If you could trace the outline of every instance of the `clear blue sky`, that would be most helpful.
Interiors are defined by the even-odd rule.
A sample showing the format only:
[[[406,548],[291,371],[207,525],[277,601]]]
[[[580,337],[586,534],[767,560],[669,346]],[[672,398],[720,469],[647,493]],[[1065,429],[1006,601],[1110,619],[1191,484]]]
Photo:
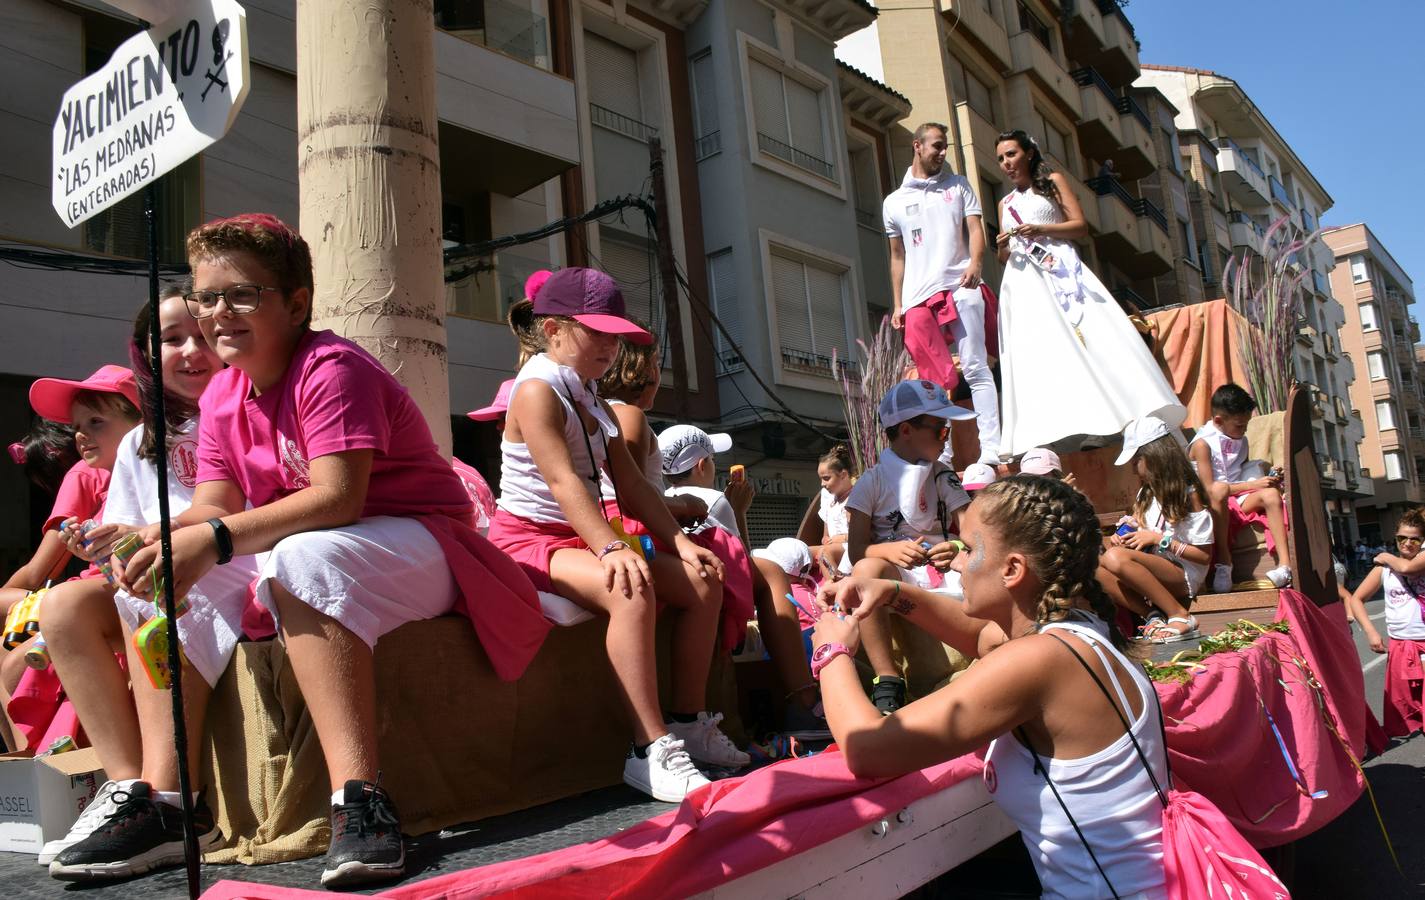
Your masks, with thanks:
[[[1414,282],[1417,297],[1425,299],[1425,93],[1425,0],[1193,0],[1132,0],[1124,9],[1136,28],[1143,63],[1210,69],[1237,81],[1334,199],[1334,205],[1322,218],[1324,226],[1366,222]],[[1416,302],[1416,317],[1425,316],[1425,304]]]

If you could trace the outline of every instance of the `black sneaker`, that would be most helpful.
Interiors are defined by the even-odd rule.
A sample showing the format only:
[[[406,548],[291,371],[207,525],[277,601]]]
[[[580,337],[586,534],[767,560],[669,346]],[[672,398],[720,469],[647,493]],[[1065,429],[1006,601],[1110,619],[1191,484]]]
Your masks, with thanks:
[[[875,677],[871,694],[872,702],[884,716],[890,715],[906,703],[906,683],[901,677],[881,675]]]
[[[49,865],[51,877],[68,881],[102,880],[132,877],[157,868],[182,864],[184,860],[182,813],[180,808],[154,799],[148,783],[139,782],[126,789],[117,789],[111,797],[117,810],[89,836],[61,852]],[[204,799],[200,796],[194,811],[199,848],[204,850],[220,839],[221,834]]]
[[[346,887],[397,878],[404,874],[405,857],[404,846],[396,810],[388,794],[376,784],[357,780],[350,780],[345,783],[342,803],[331,810],[331,841],[320,883],[327,887]]]

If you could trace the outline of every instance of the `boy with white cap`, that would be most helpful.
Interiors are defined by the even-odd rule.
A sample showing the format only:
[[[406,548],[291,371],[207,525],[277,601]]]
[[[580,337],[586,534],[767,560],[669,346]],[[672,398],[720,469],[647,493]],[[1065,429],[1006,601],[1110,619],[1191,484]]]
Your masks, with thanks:
[[[940,588],[957,548],[951,538],[958,532],[961,510],[971,502],[954,470],[939,459],[947,440],[951,420],[973,418],[975,413],[953,404],[939,385],[927,380],[907,380],[894,385],[879,405],[879,417],[889,443],[877,462],[860,477],[845,503],[850,517],[848,554],[855,575],[899,580],[926,588]],[[892,661],[884,609],[861,623],[863,643],[876,674],[872,699],[885,715],[905,704],[905,685]]]
[[[731,450],[732,442],[730,435],[723,433],[710,434],[695,426],[678,423],[666,429],[657,437],[663,458],[663,473],[670,486],[665,493],[669,497],[691,495],[703,501],[708,509],[706,521],[741,539],[746,535],[746,514],[754,495],[751,484],[744,478],[735,480],[730,478],[725,492],[715,489],[717,470],[713,455]]]

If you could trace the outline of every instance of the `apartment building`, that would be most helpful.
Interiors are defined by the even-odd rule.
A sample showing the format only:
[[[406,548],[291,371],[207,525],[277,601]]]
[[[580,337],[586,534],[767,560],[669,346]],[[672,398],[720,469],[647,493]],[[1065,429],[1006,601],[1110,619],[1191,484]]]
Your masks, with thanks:
[[[1317,231],[1321,215],[1333,205],[1331,197],[1283,137],[1240,86],[1228,76],[1206,70],[1169,66],[1144,65],[1135,86],[1141,90],[1156,90],[1175,108],[1179,150],[1190,210],[1188,232],[1197,245],[1193,251],[1208,297],[1220,296],[1231,289],[1222,283],[1222,273],[1233,254],[1248,250],[1261,255],[1270,241]],[[1340,336],[1346,313],[1333,291],[1330,274],[1337,261],[1330,248],[1319,241],[1295,256],[1293,266],[1305,273],[1295,355],[1296,378],[1315,393],[1313,428],[1322,471],[1322,484],[1335,536],[1340,540],[1355,539],[1357,500],[1371,496],[1371,480],[1360,474],[1361,460],[1357,448],[1363,437],[1362,419],[1352,413],[1351,383],[1358,377]]]
[[[1419,347],[1420,327],[1409,311],[1415,299],[1412,281],[1366,223],[1326,228],[1323,238],[1337,264],[1331,275],[1332,292],[1346,308],[1345,323],[1340,332],[1342,345],[1357,371],[1351,390],[1351,407],[1364,426],[1360,449],[1361,477],[1374,481],[1374,495],[1356,503],[1360,532],[1369,541],[1390,540],[1403,509],[1425,503],[1425,408],[1421,395],[1425,369],[1425,348]]]
[[[1092,234],[1080,246],[1093,268],[1119,299],[1147,308],[1177,301],[1187,290],[1158,291],[1157,280],[1173,274],[1178,260],[1188,255],[1179,223],[1188,212],[1159,168],[1175,159],[1176,131],[1172,119],[1148,107],[1150,93],[1132,87],[1140,68],[1133,26],[1119,5],[1109,0],[1057,4],[1043,0],[944,0],[928,5],[906,0],[881,0],[876,24],[840,43],[841,58],[906,93],[915,108],[915,120],[902,123],[912,129],[919,121],[942,121],[951,126],[951,167],[966,176],[980,198],[991,233],[998,231],[996,204],[1007,188],[993,154],[998,133],[1021,128],[1036,138],[1050,166],[1066,176],[1082,206]],[[990,260],[986,277],[998,279],[997,266]]]

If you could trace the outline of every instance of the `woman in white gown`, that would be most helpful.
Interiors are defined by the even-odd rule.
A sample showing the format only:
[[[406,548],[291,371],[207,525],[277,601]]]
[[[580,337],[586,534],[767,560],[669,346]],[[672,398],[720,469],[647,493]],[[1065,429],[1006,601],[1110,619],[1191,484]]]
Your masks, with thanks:
[[[999,295],[1000,360],[1002,411],[1001,456],[1017,457],[1030,449],[1081,435],[1117,435],[1133,419],[1154,415],[1176,429],[1187,414],[1136,329],[1103,284],[1083,262],[1071,240],[1088,235],[1088,227],[1074,193],[1062,175],[1048,172],[1037,145],[1023,130],[1000,134],[995,155],[1014,189],[1000,202],[998,255],[1005,268]],[[1080,449],[1077,440],[1066,450]]]

